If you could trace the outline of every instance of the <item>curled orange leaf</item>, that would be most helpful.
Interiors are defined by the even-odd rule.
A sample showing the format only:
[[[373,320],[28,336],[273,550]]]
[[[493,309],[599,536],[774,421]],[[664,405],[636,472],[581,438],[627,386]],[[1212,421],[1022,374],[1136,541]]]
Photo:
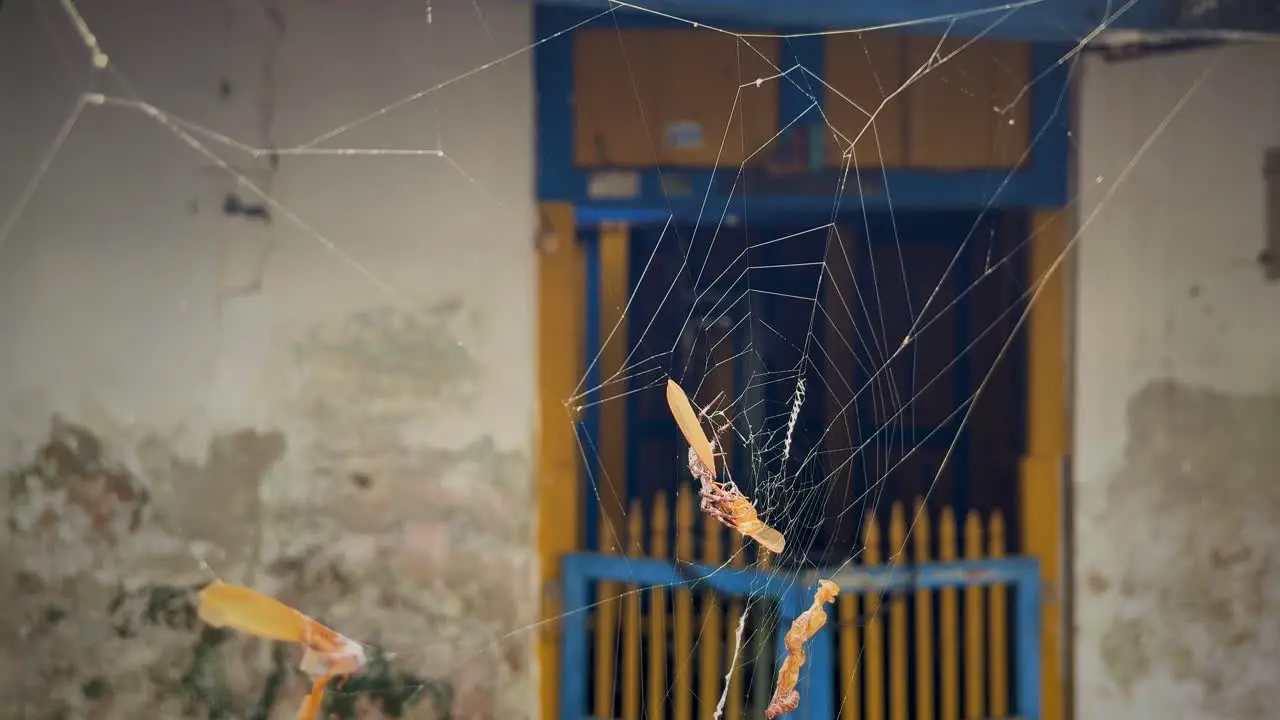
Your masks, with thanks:
[[[785,538],[781,532],[766,525],[759,530],[748,534],[752,538],[759,544],[775,554],[781,554],[785,547]]]

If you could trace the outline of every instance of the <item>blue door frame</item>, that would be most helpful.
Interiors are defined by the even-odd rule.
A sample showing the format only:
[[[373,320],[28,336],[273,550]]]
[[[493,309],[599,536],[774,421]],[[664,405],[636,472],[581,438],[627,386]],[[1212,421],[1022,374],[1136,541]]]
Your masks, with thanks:
[[[535,10],[535,65],[537,150],[536,187],[541,202],[573,202],[578,227],[593,227],[603,222],[662,223],[673,217],[678,222],[720,222],[721,215],[740,218],[747,202],[752,222],[829,222],[836,203],[832,193],[840,186],[841,168],[825,168],[825,159],[814,155],[813,177],[826,177],[821,194],[744,194],[737,167],[694,170],[666,170],[688,180],[687,192],[672,197],[664,187],[662,170],[655,167],[638,170],[639,196],[626,199],[596,199],[588,190],[596,169],[578,168],[573,160],[574,31],[592,26],[613,29],[689,27],[687,23],[637,13],[591,13],[580,8],[537,6]],[[958,171],[900,168],[860,171],[864,180],[860,197],[849,196],[850,211],[966,209],[985,210],[1019,207],[1058,207],[1066,204],[1069,191],[1070,62],[1074,43],[1037,42],[1033,47],[1030,127],[1032,133],[1030,155],[1020,168]],[[825,129],[825,93],[815,93],[802,75],[797,72],[780,79],[779,116],[786,127],[806,130],[806,137],[821,136]],[[818,34],[791,38],[785,45],[780,67],[802,66],[816,77],[824,76],[824,38]],[[944,33],[946,24],[929,28],[936,34]],[[738,28],[769,32],[770,28]]]
[[[863,594],[1005,585],[1015,589],[1015,694],[1014,713],[1024,720],[1040,720],[1040,577],[1038,561],[1028,557],[827,571],[816,570],[792,574],[705,566],[642,558],[580,553],[564,556],[562,570],[563,605],[560,698],[560,720],[584,720],[588,718],[589,638],[587,610],[592,606],[592,584],[603,580],[645,587],[702,587],[721,595],[768,597],[780,600],[782,618],[777,630],[779,654],[776,663],[780,666],[785,653],[780,639],[792,621],[810,605],[819,577],[835,581],[844,593]],[[798,709],[787,716],[793,720],[835,720],[839,707],[833,672],[835,633],[825,630],[808,642],[808,659],[799,684],[802,700]]]

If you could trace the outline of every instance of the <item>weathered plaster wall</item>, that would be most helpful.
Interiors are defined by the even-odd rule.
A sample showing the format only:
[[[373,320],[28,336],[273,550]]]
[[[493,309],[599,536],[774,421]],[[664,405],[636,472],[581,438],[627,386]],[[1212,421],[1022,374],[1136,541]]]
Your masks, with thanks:
[[[1266,282],[1257,258],[1264,244],[1263,148],[1280,144],[1280,46],[1273,45],[1197,52],[1116,64],[1087,60],[1083,78],[1079,149],[1082,223],[1096,212],[1079,245],[1075,363],[1076,708],[1080,720],[1127,718],[1258,720],[1275,717],[1280,703],[1280,377],[1280,284]],[[1206,72],[1207,77],[1113,195],[1111,186],[1160,124]]]
[[[258,147],[289,148],[531,44],[531,10],[502,0],[371,3],[358,0],[82,0],[77,6],[127,85],[109,71],[91,74],[89,56],[58,3],[9,0],[0,16],[0,221],[4,221],[84,89],[126,98],[133,92],[175,118],[114,105],[85,107],[19,220],[0,240],[0,464],[3,550],[0,554],[0,718],[293,717],[303,685],[293,654],[197,627],[190,590],[210,578],[196,558],[203,555],[223,579],[253,584],[392,656],[346,686],[331,710],[344,718],[372,702],[394,717],[531,718],[536,697],[530,625],[534,609],[530,450],[533,410],[532,100],[530,55],[516,56],[328,139],[326,147],[442,150],[448,155],[251,155],[216,141],[215,132]],[[254,192],[162,123],[179,118],[197,140],[280,201],[258,213]]]

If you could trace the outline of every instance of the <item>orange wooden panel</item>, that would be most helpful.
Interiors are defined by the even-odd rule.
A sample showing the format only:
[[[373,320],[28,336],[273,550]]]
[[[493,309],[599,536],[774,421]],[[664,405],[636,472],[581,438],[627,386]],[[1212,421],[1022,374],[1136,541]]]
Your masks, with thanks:
[[[661,84],[652,61],[655,31],[631,31],[620,34],[616,29],[577,30],[574,39],[574,156],[576,165],[588,167],[609,166],[631,167],[653,165],[655,158],[655,147],[647,130],[646,113],[651,112],[655,92]]]
[[[653,50],[661,79],[652,105],[645,108],[651,115],[651,130],[660,144],[659,157],[663,165],[702,167],[738,165],[770,141],[778,130],[779,83],[788,81],[778,77],[779,42],[773,38],[752,38],[744,41],[726,33],[704,30],[669,30],[655,33]],[[756,86],[753,81],[762,78],[763,82]]]
[[[841,165],[845,151],[853,144],[851,162],[860,167],[901,166],[905,159],[905,98],[899,91],[906,79],[903,36],[885,31],[831,35],[826,39],[824,64],[826,83],[825,114],[832,128],[828,145],[829,165]]]
[[[907,41],[906,62],[908,74],[921,73],[906,91],[910,109],[907,121],[907,161],[910,166],[926,169],[953,170],[975,168],[1010,167],[1026,148],[1028,123],[1026,96],[1008,112],[1003,112],[1029,80],[1029,51],[1025,43],[955,38],[910,37]],[[996,149],[998,136],[1001,150]]]
[[[991,66],[990,83],[992,100],[999,113],[999,121],[994,129],[993,152],[996,166],[1013,168],[1026,164],[1031,137],[1032,58],[1031,45],[1025,42],[993,41],[988,43]]]
[[[920,74],[906,91],[911,108],[908,120],[907,154],[909,165],[923,168],[954,169],[992,166],[991,128],[996,119],[988,97],[986,72],[988,67],[981,43],[975,42],[965,47],[965,38],[912,37],[907,40],[907,61],[909,72]]]

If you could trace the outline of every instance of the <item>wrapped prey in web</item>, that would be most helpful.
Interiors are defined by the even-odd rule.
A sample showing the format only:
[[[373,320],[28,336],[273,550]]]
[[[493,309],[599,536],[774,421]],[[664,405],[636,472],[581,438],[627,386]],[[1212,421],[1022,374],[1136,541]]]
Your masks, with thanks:
[[[716,441],[707,437],[700,420],[685,392],[674,380],[667,379],[666,396],[671,413],[688,444],[688,465],[690,472],[700,483],[700,509],[729,527],[752,539],[771,552],[780,553],[786,548],[784,535],[761,520],[753,504],[733,483],[731,479],[724,483],[718,482],[715,461]]]
[[[305,649],[300,668],[312,681],[312,688],[299,709],[298,720],[315,720],[323,701],[325,687],[331,679],[352,674],[361,670],[367,662],[362,646],[278,600],[246,587],[215,581],[199,592],[197,612],[202,621],[213,627],[227,628],[266,639],[299,644]]]
[[[801,696],[796,688],[800,670],[806,659],[804,644],[818,632],[827,622],[827,613],[824,605],[833,601],[839,595],[839,587],[832,581],[821,578],[811,606],[794,620],[791,627],[783,637],[787,655],[779,671],[778,682],[765,714],[767,719],[771,720],[798,707]]]

